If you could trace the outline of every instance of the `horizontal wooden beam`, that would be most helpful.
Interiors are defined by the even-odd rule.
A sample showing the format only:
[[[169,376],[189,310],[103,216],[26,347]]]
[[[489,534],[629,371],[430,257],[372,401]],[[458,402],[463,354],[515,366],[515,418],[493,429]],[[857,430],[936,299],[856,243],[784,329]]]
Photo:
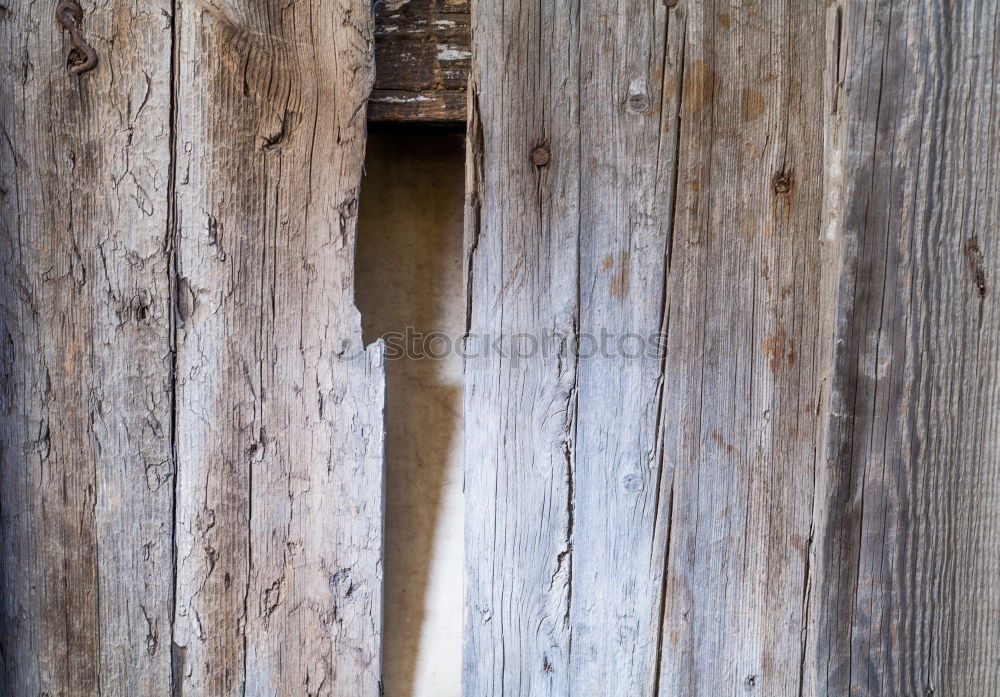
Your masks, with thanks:
[[[471,54],[471,27],[470,4],[468,0],[410,0],[403,2],[378,2],[375,11],[375,42],[376,74],[375,87],[369,101],[368,119],[377,122],[444,122],[465,121],[466,91]]]

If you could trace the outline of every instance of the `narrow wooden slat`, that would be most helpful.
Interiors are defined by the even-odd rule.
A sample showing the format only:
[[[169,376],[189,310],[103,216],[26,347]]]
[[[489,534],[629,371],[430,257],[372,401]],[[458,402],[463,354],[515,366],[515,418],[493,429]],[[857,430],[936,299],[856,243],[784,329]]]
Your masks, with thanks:
[[[660,495],[672,499],[662,642],[660,694],[800,696],[807,602],[821,360],[824,342],[819,315],[822,192],[824,11],[814,3],[765,2],[743,7],[717,2],[680,4],[671,18],[684,23],[685,43],[682,59],[678,169],[668,300],[669,339],[664,379],[663,448],[672,487]]]
[[[98,68],[75,78],[66,71],[73,44],[55,19],[56,3],[7,3],[0,11],[0,129],[0,338],[0,694],[67,696],[165,694],[169,691],[172,578],[172,504],[170,306],[167,235],[170,146],[170,2],[127,3],[114,0],[87,8],[80,30],[99,55]]]
[[[810,694],[975,696],[992,693],[1000,680],[1000,621],[998,617],[1000,560],[1000,317],[994,284],[999,276],[1000,160],[997,48],[998,7],[991,2],[927,2],[853,2],[835,6],[831,19],[840,70],[831,70],[828,153],[833,211],[828,231],[831,254],[830,332],[834,342],[830,401],[817,496],[817,577],[813,642],[817,655],[808,673]]]
[[[372,84],[371,6],[358,0],[279,4],[242,0],[210,3],[178,1],[177,154],[177,447],[178,455],[176,632],[174,654],[180,695],[378,695],[380,681],[383,378],[380,346],[362,349],[359,317],[353,302],[353,262],[358,193],[364,154],[365,102]]]
[[[464,691],[467,695],[507,697],[566,694],[570,683],[570,627],[576,379],[573,337],[578,325],[579,138],[578,103],[579,60],[576,52],[551,48],[576,46],[579,34],[577,4],[559,1],[525,7],[522,13],[503,3],[478,3],[473,12],[477,50],[472,77],[475,100],[470,106],[468,249],[469,335],[465,382],[466,618],[463,659]],[[553,336],[548,357],[512,343],[521,332],[535,338],[547,333]]]
[[[464,121],[466,117],[466,107],[467,97],[463,91],[436,90],[414,91],[381,89],[373,92],[368,102],[368,118],[370,122],[403,123],[419,122],[440,123],[451,123]]]
[[[667,320],[666,283],[670,260],[670,235],[676,166],[678,73],[681,69],[683,26],[664,4],[626,0],[610,11],[595,4],[582,4],[580,23],[580,199],[578,241],[579,330],[589,338],[578,345],[577,415],[573,481],[573,524],[570,628],[572,639],[568,694],[589,697],[601,695],[650,695],[655,692],[665,542],[670,508],[670,471],[665,472],[660,433],[664,360],[657,348]]]

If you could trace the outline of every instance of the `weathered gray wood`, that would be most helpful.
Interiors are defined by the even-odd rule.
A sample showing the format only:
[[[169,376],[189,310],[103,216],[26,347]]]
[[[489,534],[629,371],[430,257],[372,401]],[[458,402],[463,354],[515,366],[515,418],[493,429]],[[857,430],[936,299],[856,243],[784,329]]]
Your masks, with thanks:
[[[667,13],[657,4],[514,6],[478,3],[475,7],[468,247],[470,345],[518,333],[668,331],[665,362],[582,356],[583,344],[566,344],[550,358],[474,357],[467,362],[468,611],[464,681],[470,694],[622,694],[703,695],[984,694],[996,681],[997,473],[997,320],[990,285],[996,270],[996,7],[986,3],[746,4],[682,1]]]
[[[810,576],[809,553],[822,344],[819,318],[821,209],[824,9],[816,3],[767,2],[739,7],[719,2],[679,4],[671,18],[684,23],[677,191],[668,298],[669,339],[664,380],[663,434],[665,499],[672,500],[665,589],[660,688],[661,695],[799,695]]]
[[[1000,319],[994,285],[999,273],[1000,159],[997,51],[998,6],[991,2],[856,2],[832,9],[833,45],[841,59],[830,62],[827,169],[831,174],[828,238],[831,293],[826,298],[833,344],[827,424],[817,488],[816,577],[807,694],[978,696],[993,693],[1000,682],[1000,585],[1000,383]]]
[[[477,3],[473,9],[474,54],[471,87],[467,231],[469,319],[465,391],[466,497],[466,620],[463,657],[464,693],[478,697],[565,694],[569,687],[576,375],[572,337],[578,324],[577,252],[580,179],[578,100],[579,59],[572,50],[552,51],[552,46],[576,47],[580,19],[575,3],[559,1],[517,9],[502,3]],[[493,340],[504,337],[509,349],[514,335],[524,332],[536,337],[543,331],[565,335],[550,356],[503,357],[492,349]]]
[[[0,227],[0,660],[0,694],[13,697],[169,694],[172,575],[171,511],[172,507],[170,301],[166,242],[170,151],[170,3],[156,0],[140,4],[113,0],[86,8],[80,29],[99,54],[98,67],[75,78],[66,71],[73,44],[54,17],[56,3],[7,3],[0,10]]]
[[[177,220],[177,578],[175,654],[178,688],[184,695],[378,695],[380,672],[383,375],[380,344],[363,351],[359,317],[353,303],[353,263],[358,191],[364,154],[365,100],[372,85],[371,8],[364,0],[315,1],[286,5],[244,0],[211,3],[178,1]]]
[[[660,432],[665,362],[648,340],[663,331],[668,320],[666,281],[670,260],[670,234],[676,173],[677,99],[681,73],[683,24],[664,4],[627,0],[613,9],[588,3],[581,4],[579,49],[580,197],[578,232],[578,328],[589,340],[580,339],[576,388],[577,416],[573,474],[570,631],[571,653],[568,669],[568,695],[650,695],[655,692],[665,542],[671,501]]]
[[[467,366],[468,623],[465,663],[467,691],[477,695],[733,694],[760,688],[767,695],[797,694],[800,680],[817,400],[818,304],[821,193],[822,33],[822,10],[773,4],[734,9],[727,3],[685,3],[668,12],[662,5],[635,2],[600,8],[475,6],[474,85],[482,134],[473,131],[469,250],[471,340],[518,332],[581,331],[587,337],[548,360],[470,359]],[[669,355],[629,358],[616,342],[637,333],[654,349],[661,330],[668,333]],[[603,331],[611,335],[610,356],[592,355]],[[549,152],[530,157],[542,141]]]

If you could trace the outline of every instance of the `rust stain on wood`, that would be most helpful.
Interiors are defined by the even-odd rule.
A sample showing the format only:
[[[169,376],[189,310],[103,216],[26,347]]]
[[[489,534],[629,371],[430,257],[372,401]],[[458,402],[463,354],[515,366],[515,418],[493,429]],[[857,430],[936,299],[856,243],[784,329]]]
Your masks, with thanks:
[[[778,376],[783,364],[790,366],[794,364],[797,358],[794,346],[794,340],[788,338],[784,328],[778,328],[776,331],[764,337],[762,344],[763,353],[768,360],[769,369],[773,375]]]
[[[684,109],[689,113],[695,113],[712,103],[717,92],[720,91],[723,83],[721,79],[709,65],[701,60],[696,60],[685,74],[683,89],[683,101]]]
[[[764,112],[764,98],[758,90],[748,88],[743,90],[741,101],[741,113],[745,121],[752,121],[758,118]]]
[[[630,256],[628,252],[623,252],[619,254],[618,267],[610,283],[610,289],[611,295],[617,298],[623,298],[627,295],[629,287],[630,271]]]
[[[733,445],[725,440],[718,431],[713,431],[711,434],[712,441],[727,453],[734,453],[739,454],[740,451]]]

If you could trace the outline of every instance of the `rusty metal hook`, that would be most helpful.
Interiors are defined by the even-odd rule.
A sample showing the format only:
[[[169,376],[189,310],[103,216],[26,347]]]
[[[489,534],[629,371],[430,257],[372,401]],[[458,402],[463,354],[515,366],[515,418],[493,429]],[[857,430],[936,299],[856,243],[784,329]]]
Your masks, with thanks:
[[[85,60],[68,68],[70,74],[77,76],[96,67],[98,61],[96,52],[83,37],[78,27],[83,17],[83,10],[77,0],[60,0],[55,15],[58,22],[69,32],[74,45],[85,56]]]

